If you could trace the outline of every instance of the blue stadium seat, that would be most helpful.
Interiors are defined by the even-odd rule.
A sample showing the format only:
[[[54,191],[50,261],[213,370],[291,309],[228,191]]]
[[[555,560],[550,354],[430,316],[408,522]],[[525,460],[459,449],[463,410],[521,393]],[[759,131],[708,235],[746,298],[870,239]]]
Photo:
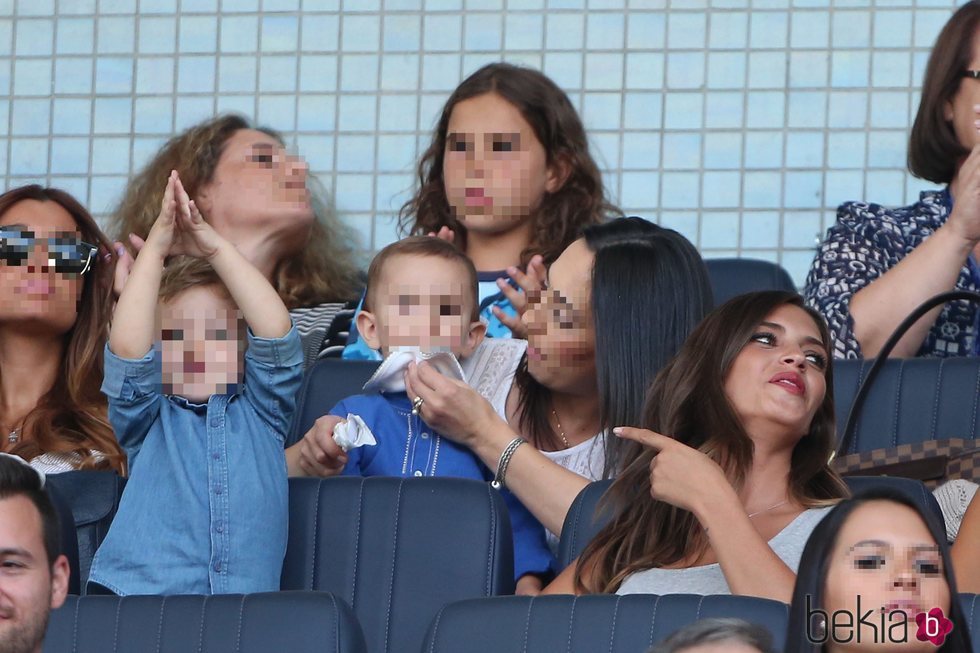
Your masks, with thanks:
[[[980,357],[964,358],[936,358],[892,359],[883,365],[865,400],[848,453],[863,452],[934,439],[958,438],[973,439],[980,437]],[[871,361],[847,360],[834,362],[834,394],[839,436],[842,433],[856,393],[871,365]]]
[[[503,597],[459,602],[447,606],[439,612],[430,629],[423,650],[427,653],[513,653],[561,651],[565,653],[645,653],[650,646],[664,639],[685,625],[703,618],[731,617],[740,618],[768,628],[779,651],[786,637],[789,607],[784,603],[766,599],[740,596],[648,595],[590,595],[586,596]]]
[[[716,306],[720,305],[734,297],[748,292],[768,290],[783,290],[791,292],[798,292],[796,287],[787,271],[777,264],[767,261],[742,258],[720,258],[705,260]]]
[[[959,596],[963,610],[968,621],[967,627],[969,628],[973,647],[973,653],[980,653],[980,595],[976,594],[960,594]],[[954,624],[955,628],[960,624]]]
[[[579,556],[586,546],[610,519],[609,512],[599,512],[599,502],[601,497],[613,482],[611,479],[591,483],[581,491],[571,506],[563,524],[558,554],[559,567],[564,568]],[[938,503],[930,491],[920,481],[896,477],[872,476],[854,476],[843,479],[854,494],[870,487],[886,486],[909,495],[923,510],[932,511],[942,525],[943,517]]]
[[[330,591],[351,604],[362,626],[370,653],[396,653],[418,651],[429,623],[441,607],[453,601],[513,593],[513,547],[509,520],[503,498],[487,484],[468,479],[438,478],[419,479],[342,477],[329,479],[290,479],[289,539],[282,577],[282,589]]]
[[[563,523],[557,558],[558,567],[563,569],[579,556],[586,546],[608,522],[613,515],[607,511],[600,512],[599,500],[613,482],[612,478],[591,483],[581,491],[571,505]]]
[[[48,475],[46,481],[47,487],[51,488],[69,505],[74,521],[74,525],[77,538],[77,558],[78,578],[81,588],[85,587],[87,581],[92,559],[97,549],[106,535],[117,510],[119,502],[126,480],[112,471],[77,471]]]
[[[68,560],[70,571],[68,590],[69,594],[77,595],[81,593],[79,553],[76,529],[73,514],[68,500],[55,488],[46,483],[48,493],[58,517],[60,536],[60,551]]]
[[[205,651],[209,653],[267,653],[275,651],[294,653],[365,653],[363,635],[350,609],[344,602],[329,594],[304,592],[274,592],[246,595],[187,596],[140,596],[126,597],[104,596],[70,597],[62,608],[52,612],[43,649],[44,653],[146,653],[186,653],[192,651]]]
[[[286,447],[291,446],[300,440],[318,418],[324,415],[342,399],[361,392],[363,386],[378,367],[379,363],[375,361],[346,360],[335,358],[325,358],[317,361],[306,373],[297,399],[297,408],[290,431],[286,439]]]

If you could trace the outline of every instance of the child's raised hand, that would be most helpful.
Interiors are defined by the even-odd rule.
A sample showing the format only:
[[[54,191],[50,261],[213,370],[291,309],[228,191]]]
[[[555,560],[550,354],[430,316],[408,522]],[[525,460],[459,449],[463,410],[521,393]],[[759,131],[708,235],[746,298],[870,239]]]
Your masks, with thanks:
[[[209,259],[215,255],[220,245],[225,242],[203,218],[195,204],[190,198],[180,181],[178,173],[174,170],[170,175],[161,205],[161,211],[148,236],[144,247],[158,254],[164,259],[170,256],[180,254]]]
[[[544,287],[546,275],[543,259],[540,255],[534,255],[529,262],[526,274],[515,267],[507,268],[508,275],[517,283],[520,290],[516,289],[504,279],[498,279],[497,284],[517,312],[517,316],[510,316],[496,306],[491,309],[499,321],[510,329],[514,338],[527,339],[527,328],[521,319],[527,308],[527,299],[529,294],[540,292]]]
[[[183,254],[199,258],[209,259],[215,255],[224,240],[203,218],[195,204],[183,187],[178,177],[175,176],[174,191],[176,203],[175,238],[169,254]]]
[[[169,256],[176,236],[175,232],[176,226],[175,218],[177,207],[177,202],[175,196],[175,189],[178,182],[177,172],[172,170],[168,179],[164,195],[161,204],[161,210],[147,237],[142,251],[148,251],[159,255],[162,260]]]

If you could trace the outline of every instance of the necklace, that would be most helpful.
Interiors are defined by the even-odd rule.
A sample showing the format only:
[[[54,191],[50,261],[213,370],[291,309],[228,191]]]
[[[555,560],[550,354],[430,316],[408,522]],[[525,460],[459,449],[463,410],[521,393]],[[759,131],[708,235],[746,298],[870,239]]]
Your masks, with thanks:
[[[15,444],[19,442],[24,423],[26,420],[26,415],[19,423],[8,431],[7,440],[8,444]]]
[[[556,411],[554,407],[552,407],[552,413],[555,419],[560,438],[566,449],[571,447],[566,437],[559,419]]]
[[[769,507],[759,511],[749,514],[747,518],[751,518],[758,515],[772,510],[787,503],[788,503],[788,499],[785,499]]]

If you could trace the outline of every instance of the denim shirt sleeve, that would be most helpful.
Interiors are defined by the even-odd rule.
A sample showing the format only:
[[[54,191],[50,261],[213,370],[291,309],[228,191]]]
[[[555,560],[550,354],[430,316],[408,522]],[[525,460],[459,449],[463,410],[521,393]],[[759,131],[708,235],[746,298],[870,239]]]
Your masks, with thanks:
[[[242,395],[279,438],[283,440],[288,432],[297,404],[297,396],[302,380],[304,360],[300,337],[294,326],[282,338],[265,338],[256,336],[248,329],[248,346],[245,356],[244,385]]]
[[[108,399],[108,415],[117,439],[130,458],[130,463],[139,450],[152,424],[158,415],[163,397],[160,390],[161,376],[156,350],[152,349],[140,359],[125,359],[114,354],[106,343],[104,350],[104,377],[101,389]]]

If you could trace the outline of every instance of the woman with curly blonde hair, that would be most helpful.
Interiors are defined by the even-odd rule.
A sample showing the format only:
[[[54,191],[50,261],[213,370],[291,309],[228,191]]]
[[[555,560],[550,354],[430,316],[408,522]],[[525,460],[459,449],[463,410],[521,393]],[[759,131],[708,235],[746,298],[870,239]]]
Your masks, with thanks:
[[[111,234],[138,249],[157,216],[165,183],[171,171],[176,169],[185,188],[212,227],[228,240],[270,280],[284,301],[303,340],[307,365],[315,359],[337,313],[359,294],[359,284],[350,249],[351,237],[328,208],[318,192],[311,193],[307,166],[301,157],[287,153],[281,136],[271,129],[254,127],[245,118],[235,115],[221,115],[196,125],[172,138],[130,182],[111,219]],[[114,243],[120,260],[116,276],[117,291],[125,280],[133,259],[120,242]]]
[[[107,414],[107,401],[100,391],[103,376],[102,353],[107,337],[112,298],[112,268],[107,261],[110,244],[86,209],[65,191],[33,185],[17,188],[0,195],[0,450],[28,459],[32,466],[48,474],[79,469],[109,469],[125,472],[125,456],[116,441]]]

